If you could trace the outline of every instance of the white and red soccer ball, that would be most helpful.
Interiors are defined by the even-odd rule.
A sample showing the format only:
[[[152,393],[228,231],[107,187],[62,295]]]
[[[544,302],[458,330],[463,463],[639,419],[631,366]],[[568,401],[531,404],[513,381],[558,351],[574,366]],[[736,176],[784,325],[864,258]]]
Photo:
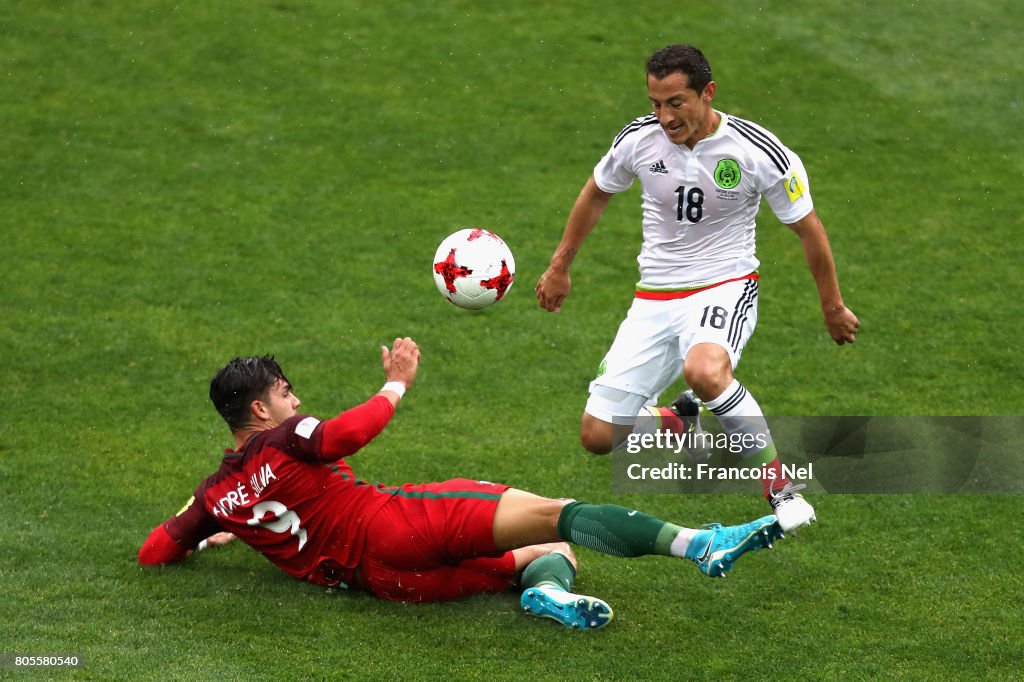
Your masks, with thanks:
[[[459,230],[442,241],[435,254],[433,268],[435,282],[440,292],[452,303],[461,308],[476,310],[484,308],[502,300],[514,282],[515,274],[515,261],[509,248],[501,238],[487,230],[477,228]]]

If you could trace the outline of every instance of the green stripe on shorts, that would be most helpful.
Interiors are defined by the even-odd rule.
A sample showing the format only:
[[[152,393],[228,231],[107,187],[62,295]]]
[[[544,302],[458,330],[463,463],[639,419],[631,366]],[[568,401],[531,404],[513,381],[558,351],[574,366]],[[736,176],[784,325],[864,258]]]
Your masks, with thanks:
[[[393,491],[393,495],[409,498],[430,499],[442,499],[455,498],[476,499],[496,501],[501,498],[501,493],[488,493],[473,491],[449,491],[445,492],[423,491],[409,491],[400,489]]]

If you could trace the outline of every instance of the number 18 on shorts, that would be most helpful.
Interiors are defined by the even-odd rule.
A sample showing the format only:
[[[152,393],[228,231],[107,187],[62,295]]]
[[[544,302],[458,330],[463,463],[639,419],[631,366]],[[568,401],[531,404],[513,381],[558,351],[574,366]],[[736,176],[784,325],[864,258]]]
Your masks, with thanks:
[[[752,278],[730,281],[695,292],[679,292],[680,297],[674,298],[667,292],[664,298],[636,298],[620,326],[612,345],[601,364],[601,371],[590,387],[599,385],[656,400],[659,394],[681,375],[683,360],[691,347],[703,343],[713,343],[722,347],[728,352],[734,369],[738,363],[743,349],[753,333],[757,319],[758,281]]]

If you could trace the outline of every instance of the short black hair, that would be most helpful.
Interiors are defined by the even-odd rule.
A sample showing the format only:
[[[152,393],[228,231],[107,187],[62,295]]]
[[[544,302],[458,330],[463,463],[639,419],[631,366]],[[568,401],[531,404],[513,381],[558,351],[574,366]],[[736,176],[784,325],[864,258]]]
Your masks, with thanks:
[[[646,73],[659,81],[673,73],[678,72],[687,76],[689,87],[699,93],[713,80],[711,66],[703,53],[697,48],[691,45],[673,44],[658,50],[649,57],[646,63]]]
[[[210,398],[218,412],[227,423],[232,432],[248,424],[250,419],[250,406],[253,401],[265,397],[270,389],[280,380],[288,381],[278,363],[271,354],[260,357],[237,357],[233,359],[214,376],[210,385]]]

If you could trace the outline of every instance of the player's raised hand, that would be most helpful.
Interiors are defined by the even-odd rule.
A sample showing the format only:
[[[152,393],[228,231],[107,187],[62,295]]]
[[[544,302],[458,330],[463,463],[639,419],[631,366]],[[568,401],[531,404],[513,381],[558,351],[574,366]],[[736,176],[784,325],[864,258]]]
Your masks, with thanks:
[[[546,310],[552,312],[558,312],[563,302],[571,290],[571,279],[567,269],[552,265],[542,274],[535,288],[539,305]]]
[[[420,359],[420,351],[417,344],[409,337],[395,339],[390,350],[385,346],[381,346],[383,367],[388,381],[399,381],[409,389],[414,381]]]
[[[824,319],[829,332],[834,341],[839,345],[846,343],[854,343],[856,338],[856,334],[859,329],[860,324],[858,319],[854,313],[843,305],[825,312]]]

